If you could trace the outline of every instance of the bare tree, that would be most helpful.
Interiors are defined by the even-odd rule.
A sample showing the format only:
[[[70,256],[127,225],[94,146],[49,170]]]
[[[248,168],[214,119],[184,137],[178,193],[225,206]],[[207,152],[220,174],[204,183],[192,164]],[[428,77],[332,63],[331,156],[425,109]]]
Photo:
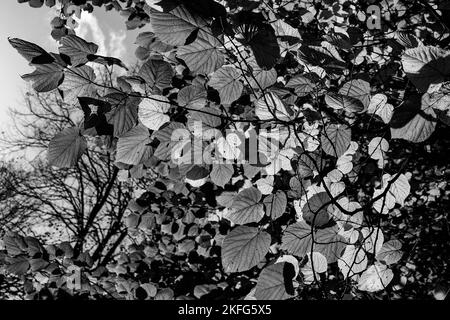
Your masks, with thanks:
[[[12,110],[12,116],[15,134],[3,139],[3,143],[9,148],[10,152],[21,154],[27,159],[25,168],[18,168],[10,163],[6,163],[1,167],[0,198],[1,206],[5,208],[1,218],[1,229],[6,230],[23,231],[25,228],[40,237],[46,237],[48,241],[64,239],[73,243],[75,254],[86,251],[90,252],[94,261],[103,264],[108,261],[126,236],[126,228],[123,221],[132,190],[130,186],[117,180],[119,170],[114,164],[114,159],[107,148],[99,146],[94,138],[88,142],[89,146],[88,150],[73,168],[54,170],[46,161],[46,151],[48,144],[54,135],[65,128],[80,125],[83,114],[78,107],[64,103],[57,91],[46,94],[26,94],[24,110]],[[22,217],[19,221],[18,216]]]

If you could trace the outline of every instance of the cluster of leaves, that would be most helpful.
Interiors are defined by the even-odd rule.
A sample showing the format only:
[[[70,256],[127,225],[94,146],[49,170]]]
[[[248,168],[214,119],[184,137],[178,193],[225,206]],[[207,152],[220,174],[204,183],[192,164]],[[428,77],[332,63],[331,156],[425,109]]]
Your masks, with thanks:
[[[143,179],[151,181],[129,208],[127,223],[130,235],[137,241],[107,266],[89,264],[88,252],[73,258],[66,243],[59,256],[53,249],[35,249],[34,240],[11,235],[4,239],[6,250],[4,258],[8,271],[21,275],[31,272],[46,284],[54,272],[61,275],[61,267],[81,266],[90,270],[82,288],[93,298],[99,295],[130,298],[150,298],[199,297],[212,291],[235,291],[249,299],[289,299],[316,286],[329,297],[326,285],[330,279],[338,279],[340,297],[359,291],[376,292],[388,289],[394,276],[392,267],[402,259],[402,243],[381,228],[409,197],[411,173],[405,171],[411,154],[398,163],[390,145],[397,138],[420,144],[431,137],[436,128],[449,124],[450,54],[438,45],[448,33],[448,27],[441,20],[436,5],[404,1],[385,1],[380,4],[382,31],[367,28],[366,4],[361,1],[261,1],[225,1],[221,4],[212,0],[170,1],[134,1],[136,26],[150,22],[151,30],[138,35],[136,57],[143,61],[139,70],[116,78],[112,85],[102,85],[96,79],[95,64],[126,67],[118,58],[97,56],[97,45],[71,34],[60,37],[59,53],[49,53],[37,45],[18,39],[10,39],[10,43],[37,70],[23,77],[40,93],[58,89],[67,103],[78,105],[84,116],[83,122],[56,135],[49,144],[48,160],[51,165],[61,168],[73,166],[98,136],[114,158],[119,171],[118,178],[131,184]],[[178,275],[187,270],[208,274],[192,292],[182,292]],[[199,137],[202,156],[212,162],[193,163],[190,158]],[[253,162],[243,146],[256,145],[258,162]],[[86,9],[90,1],[62,1],[63,6],[79,4]],[[163,279],[160,272],[164,264],[173,269]],[[173,140],[173,134],[180,131],[187,133],[187,138]],[[42,278],[42,269],[51,275]]]

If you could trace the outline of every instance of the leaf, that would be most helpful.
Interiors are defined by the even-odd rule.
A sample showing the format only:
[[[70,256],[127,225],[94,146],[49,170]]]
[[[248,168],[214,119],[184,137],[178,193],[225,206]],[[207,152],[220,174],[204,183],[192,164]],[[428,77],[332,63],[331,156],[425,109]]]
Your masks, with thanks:
[[[7,38],[12,47],[18,51],[28,62],[33,63],[37,59],[41,60],[43,59],[49,63],[53,62],[54,58],[45,50],[39,46],[35,44],[21,39],[15,38]]]
[[[364,227],[359,230],[363,239],[362,244],[362,246],[366,252],[374,254],[377,254],[381,248],[384,242],[384,237],[382,229],[381,229],[377,227],[372,228],[368,227]]]
[[[157,293],[157,288],[155,284],[151,283],[142,283],[140,287],[144,289],[149,297],[155,297],[155,296]]]
[[[316,153],[310,154],[309,158],[306,153],[302,153],[299,157],[298,159],[297,166],[297,174],[301,177],[299,178],[304,178],[313,176],[314,172],[316,169],[314,162],[319,163],[320,163],[320,160]]]
[[[189,116],[187,124],[195,136],[200,136],[195,129],[198,129],[198,133],[201,133],[202,131],[217,127],[221,125],[221,121],[220,112],[218,109],[209,107],[203,107],[197,111],[193,110],[189,111]]]
[[[387,96],[383,94],[377,93],[379,94],[376,94],[371,98],[369,106],[367,112],[369,113],[378,115],[383,121],[385,123],[389,123],[392,117],[394,108],[391,104],[387,103]]]
[[[294,267],[289,262],[283,262],[270,265],[263,269],[260,274],[258,279],[254,296],[259,300],[285,300],[294,296],[292,280],[295,275]]]
[[[219,206],[226,207],[231,207],[232,204],[235,197],[236,197],[237,193],[235,192],[223,191],[220,195],[216,197],[216,200]]]
[[[200,109],[206,106],[207,92],[203,86],[195,85],[184,86],[178,93],[177,99],[179,106],[186,106],[192,109]]]
[[[323,151],[329,155],[340,158],[340,156],[344,154],[350,144],[351,140],[351,132],[350,128],[345,125],[339,124],[331,124],[326,127],[325,132],[321,136],[321,142]]]
[[[366,81],[359,79],[355,79],[357,80],[352,80],[347,82],[343,85],[339,91],[339,94],[351,97],[360,100],[365,110],[368,107],[370,102],[370,84]],[[354,112],[359,112],[358,110]]]
[[[69,103],[76,103],[79,96],[84,96],[88,97],[92,96],[95,90],[95,81],[96,77],[93,69],[86,65],[84,65],[79,67],[67,69],[64,73],[64,79],[63,83],[59,87],[64,93],[64,100]]]
[[[394,182],[390,185],[389,192],[396,200],[396,202],[403,206],[405,201],[409,194],[411,189],[408,179],[405,174],[400,174]],[[383,183],[382,182],[383,187],[387,187],[388,181],[394,179],[394,176],[388,175],[390,174],[385,174],[382,179]]]
[[[309,258],[308,263],[311,267],[314,267],[314,271],[318,273],[323,273],[327,271],[328,267],[328,263],[325,256],[318,252],[312,252],[312,254],[309,254],[308,257]]]
[[[28,259],[24,256],[19,256],[15,257],[7,257],[7,261],[8,263],[6,266],[6,271],[9,273],[16,274],[14,275],[20,276],[26,274],[30,266]]]
[[[264,215],[264,208],[262,203],[259,203],[262,197],[261,192],[257,189],[253,187],[245,189],[238,193],[233,202],[231,207],[228,211],[224,216],[227,219],[231,221],[236,224],[245,224],[255,222],[259,222]]]
[[[44,0],[28,0],[28,3],[31,8],[39,8],[43,6],[44,4]]]
[[[387,152],[389,148],[389,144],[386,139],[385,139],[381,137],[374,137],[370,142],[368,146],[368,152],[372,159],[377,159],[376,154],[379,152]]]
[[[403,69],[408,77],[420,92],[426,92],[431,89],[436,85],[444,81],[450,74],[450,56],[448,52],[436,47],[428,46],[420,46],[418,47],[405,50],[405,51],[401,58]]]
[[[202,285],[196,285],[194,288],[194,289],[193,293],[196,298],[199,299],[204,296],[208,294],[212,291],[218,288],[218,286],[214,284],[204,284]]]
[[[112,110],[106,114],[109,123],[112,123],[114,129],[113,134],[115,137],[119,137],[131,129],[137,124],[138,120],[138,105],[141,101],[141,98],[137,97],[133,97],[125,94],[119,93],[113,93],[105,96],[106,101],[107,101],[113,105]]]
[[[320,253],[324,255],[329,263],[335,263],[340,256],[345,245],[345,239],[338,234],[338,230],[336,226],[320,229],[313,230],[314,234],[314,244],[313,242],[313,238],[311,233],[313,228],[304,221],[302,221],[289,225],[284,232],[282,239],[281,250],[285,250],[289,253],[298,257],[303,257],[312,250]]]
[[[274,29],[271,25],[267,24],[262,14],[244,10],[242,10],[233,16],[234,22],[234,28],[240,33],[239,38],[243,38],[241,42],[250,47],[258,65],[262,68],[267,69],[273,68],[280,56],[280,50]]]
[[[88,55],[96,54],[98,47],[95,43],[85,41],[85,40],[75,35],[68,35],[63,37],[62,37],[60,41],[61,47],[59,47],[59,52],[70,57],[70,61],[72,66],[79,66],[89,62]]]
[[[407,48],[413,48],[418,46],[419,44],[417,37],[407,31],[396,31],[395,34],[395,39],[403,46]]]
[[[284,121],[290,121],[290,116],[286,108],[283,103],[275,93],[269,92],[260,98],[255,102],[255,113],[258,118],[262,120],[271,120],[276,119]]]
[[[256,181],[255,183],[258,189],[263,195],[267,195],[271,193],[272,193],[274,184],[274,176],[271,176],[271,175],[264,178],[262,178]]]
[[[198,31],[202,36],[192,43],[178,48],[177,53],[177,57],[183,60],[192,72],[202,74],[209,74],[220,68],[224,64],[225,58],[223,54],[219,49],[221,45],[214,37],[202,31]]]
[[[354,245],[347,245],[343,254],[338,261],[338,266],[345,278],[349,278],[356,274],[357,274],[366,270],[368,262],[367,256],[365,252],[362,248],[359,248]]]
[[[315,280],[315,278],[320,279],[320,273],[326,272],[328,268],[328,263],[325,257],[321,253],[317,252],[308,253],[308,261],[305,266],[301,270],[304,277],[303,279],[305,284],[312,284]],[[316,276],[313,276],[315,272]]]
[[[417,143],[426,141],[434,132],[436,125],[436,114],[432,107],[433,105],[433,100],[431,100],[429,95],[423,95],[419,100],[416,95],[405,101],[403,106],[394,110],[394,114],[390,122],[391,128],[391,139],[402,139]]]
[[[243,155],[241,150],[243,146],[242,144],[244,137],[236,133],[230,133],[225,137],[219,137],[216,141],[216,150],[218,151],[218,155],[226,159],[231,160],[238,159],[242,159]]]
[[[234,67],[230,66],[223,66],[212,74],[208,83],[208,85],[216,89],[219,93],[221,104],[230,104],[236,100],[240,97],[243,89],[243,84],[238,80],[241,75]]]
[[[110,57],[97,55],[89,55],[87,56],[89,61],[100,64],[106,66],[110,66],[117,65],[125,69],[125,70],[129,70],[128,69],[124,63],[119,59],[114,57]]]
[[[420,111],[422,107],[422,98],[424,97],[417,93],[410,93],[405,99],[399,106],[395,108],[392,118],[389,124],[393,128],[400,128],[404,126],[416,116]]]
[[[331,44],[340,48],[343,49],[347,50],[352,48],[352,44],[350,38],[345,34],[338,32],[329,32],[325,37],[327,41]]]
[[[96,134],[99,135],[112,135],[113,131],[113,126],[107,122],[105,114],[111,110],[111,106],[108,102],[101,100],[89,97],[77,97],[84,114],[84,129],[95,128]]]
[[[292,78],[287,82],[286,87],[290,88],[294,88],[296,94],[301,97],[305,96],[313,92],[316,88],[316,86],[311,80],[304,76],[299,75]]]
[[[372,292],[376,292],[382,290],[392,281],[393,277],[393,272],[385,266],[376,262],[375,265],[370,266],[361,276],[358,282],[358,289],[362,291]]]
[[[387,99],[388,99],[386,95],[381,93],[378,93],[371,97],[368,109],[368,112],[373,113],[375,113],[377,109],[383,106],[387,103]]]
[[[294,28],[285,22],[279,19],[271,23],[272,28],[273,27],[275,34],[278,37],[291,37],[301,39],[301,37],[299,31],[295,28]]]
[[[200,165],[194,165],[193,167],[188,170],[186,174],[186,178],[187,178],[190,180],[196,181],[197,180],[202,180],[206,178],[210,173],[209,169],[204,166]]]
[[[338,52],[335,47],[328,42],[322,41],[320,46],[305,45],[303,44],[298,51],[298,55],[300,59],[315,66],[319,66],[323,68],[331,69],[331,71],[337,71],[342,70],[345,66],[345,62],[340,56]]]
[[[277,219],[283,215],[285,213],[287,204],[287,200],[286,195],[283,191],[279,190],[274,194],[271,194],[266,197],[263,201],[264,204],[266,208],[266,215],[270,216],[273,220]]]
[[[6,249],[8,255],[14,256],[22,254],[23,252],[26,248],[26,244],[23,239],[23,238],[14,234],[9,234],[11,235],[5,235],[2,240]]]
[[[154,298],[154,300],[173,300],[174,298],[174,292],[172,289],[168,288],[164,288],[159,291]]]
[[[66,168],[74,166],[82,155],[87,149],[87,143],[85,138],[81,134],[81,130],[77,127],[72,127],[65,129],[53,137],[49,144],[48,151],[48,158],[49,164],[58,167],[62,168]]]
[[[389,144],[386,139],[385,139],[381,137],[374,137],[369,143],[368,148],[368,152],[369,156],[373,159],[378,160],[378,167],[380,168],[384,168],[385,154],[389,149]]]
[[[248,60],[248,64],[249,68],[247,76],[246,76],[250,86],[255,89],[265,89],[273,85],[277,80],[277,71],[273,68],[266,70],[262,68],[257,64],[256,60],[252,56]],[[243,79],[245,84],[245,79]]]
[[[189,11],[197,14],[201,17],[205,19],[216,17],[225,17],[226,13],[225,7],[214,0],[162,0],[158,1],[157,5],[161,6],[165,12],[177,6],[181,3],[186,6]]]
[[[140,121],[148,128],[152,130],[157,130],[165,123],[170,121],[170,117],[166,113],[170,108],[170,102],[166,97],[158,95],[152,95],[148,99],[144,99],[139,105],[138,116]]]
[[[326,192],[322,192],[315,194],[310,198],[309,198],[302,208],[302,215],[306,222],[310,223],[316,227],[320,227],[328,223],[331,218],[327,210],[328,206],[327,203],[331,204],[331,200]]]
[[[28,74],[22,75],[22,79],[27,81],[31,81],[33,89],[39,92],[47,92],[57,88],[61,83],[63,79],[64,75],[62,67],[56,63],[50,63],[48,64],[40,64],[34,65],[36,69],[32,73]]]
[[[214,163],[210,175],[212,181],[217,185],[221,187],[224,187],[230,180],[233,175],[234,171],[233,166],[230,164],[226,164]]]
[[[116,157],[116,161],[119,162],[132,165],[137,165],[145,161],[148,156],[151,149],[148,145],[151,141],[149,132],[147,127],[139,123],[138,125],[120,137],[117,142]]]
[[[173,153],[179,147],[183,147],[187,143],[191,141],[189,132],[183,124],[178,122],[170,122],[167,126],[157,131],[153,132],[153,136],[160,141],[160,143],[155,151],[154,156],[162,160],[170,160]]]
[[[350,112],[360,112],[364,110],[364,106],[362,102],[359,100],[355,98],[345,95],[333,93],[329,93],[325,95],[325,101],[328,106],[336,110],[337,110],[343,109]]]
[[[162,42],[157,38],[153,32],[141,32],[137,37],[135,43],[145,50],[147,54],[148,55],[142,58],[147,59],[151,51],[155,51],[161,53],[169,51],[174,48],[173,47]]]
[[[173,71],[171,65],[165,61],[149,59],[143,64],[138,73],[138,75],[144,79],[149,87],[153,89],[155,86],[161,90],[165,88],[170,87],[172,80],[173,75]]]
[[[404,253],[400,250],[402,246],[401,242],[397,240],[391,240],[384,243],[381,248],[378,252],[376,256],[376,259],[383,262],[388,265],[394,264],[398,262],[401,258],[403,254]]]
[[[180,46],[185,44],[186,40],[195,30],[207,27],[208,21],[200,17],[191,14],[184,5],[181,5],[167,13],[163,12],[159,12],[153,9],[150,12],[150,22],[153,31],[161,41],[167,44],[175,46]]]
[[[35,259],[30,259],[29,262],[31,269],[34,272],[44,269],[49,263],[43,259],[41,258],[37,258]]]
[[[222,265],[225,272],[241,272],[249,270],[258,264],[265,256],[269,249],[271,241],[271,237],[266,231],[260,231],[256,228],[244,226],[238,226],[231,231],[225,238],[222,245]]]

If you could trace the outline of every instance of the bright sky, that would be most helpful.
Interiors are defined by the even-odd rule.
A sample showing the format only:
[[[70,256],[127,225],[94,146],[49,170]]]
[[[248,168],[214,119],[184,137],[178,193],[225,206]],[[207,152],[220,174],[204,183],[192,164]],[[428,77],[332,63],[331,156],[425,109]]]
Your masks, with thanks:
[[[8,126],[8,107],[20,108],[22,103],[22,93],[27,87],[27,83],[21,79],[20,75],[31,72],[34,68],[30,67],[26,61],[10,45],[7,38],[12,37],[20,38],[37,44],[48,51],[57,52],[58,43],[50,37],[51,30],[50,21],[56,16],[55,9],[44,6],[40,8],[30,8],[27,3],[20,4],[15,0],[2,1],[2,8],[0,12],[0,133]],[[76,30],[76,34],[99,45],[99,54],[121,58],[125,64],[134,64],[136,60],[134,56],[134,52],[136,47],[133,43],[140,32],[146,31],[146,28],[138,30],[127,31],[125,25],[125,18],[120,16],[118,12],[112,10],[107,12],[102,8],[95,7],[94,14],[83,13],[80,24]]]

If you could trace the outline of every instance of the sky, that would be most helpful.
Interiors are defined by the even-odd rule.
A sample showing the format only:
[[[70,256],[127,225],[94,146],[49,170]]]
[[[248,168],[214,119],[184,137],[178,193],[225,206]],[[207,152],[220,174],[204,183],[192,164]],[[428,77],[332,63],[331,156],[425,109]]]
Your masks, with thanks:
[[[12,48],[8,41],[8,37],[18,38],[36,43],[48,51],[57,52],[58,43],[50,37],[51,29],[50,22],[57,14],[54,8],[44,6],[40,8],[32,8],[26,3],[19,4],[16,0],[3,0],[0,14],[0,132],[4,131],[10,123],[8,116],[8,108],[16,108],[20,110],[23,104],[22,99],[22,93],[28,89],[27,83],[21,79],[20,75],[32,72],[34,68],[28,65],[27,61]],[[93,14],[83,13],[79,22],[79,27],[75,29],[77,35],[88,41],[92,41],[99,45],[98,54],[111,56],[119,58],[126,64],[134,64],[136,60],[134,53],[136,47],[134,43],[137,35],[141,32],[148,31],[144,28],[137,30],[126,30],[124,17],[114,10],[106,12],[104,8],[95,7]]]

